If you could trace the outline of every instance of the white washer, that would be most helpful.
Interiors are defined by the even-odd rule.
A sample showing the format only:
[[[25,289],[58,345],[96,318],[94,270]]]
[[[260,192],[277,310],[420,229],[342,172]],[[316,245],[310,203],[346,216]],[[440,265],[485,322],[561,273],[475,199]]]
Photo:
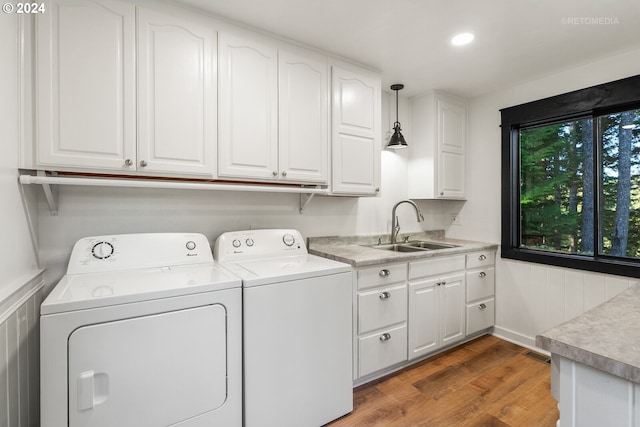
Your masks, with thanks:
[[[240,427],[242,423],[242,396],[241,281],[213,262],[209,241],[202,234],[158,233],[87,237],[78,241],[73,248],[67,272],[41,306],[41,421],[42,427],[209,426],[213,425]]]
[[[214,247],[214,258],[243,280],[244,426],[249,427],[318,427],[353,410],[352,374],[352,270],[349,265],[308,254],[303,238],[297,230],[252,230],[225,233],[216,240]]]

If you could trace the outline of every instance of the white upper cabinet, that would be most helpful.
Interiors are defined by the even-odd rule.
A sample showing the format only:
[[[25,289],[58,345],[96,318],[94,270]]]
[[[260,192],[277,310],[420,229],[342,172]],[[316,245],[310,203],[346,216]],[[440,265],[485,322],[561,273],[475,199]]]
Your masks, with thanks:
[[[466,102],[464,100],[442,92],[434,91],[411,99],[412,121],[412,140],[409,145],[410,153],[409,184],[409,197],[416,199],[449,199],[464,200],[466,196],[466,159],[465,155],[467,134]]]
[[[328,179],[328,73],[326,57],[308,52],[300,53],[291,50],[287,51],[280,49],[279,54],[279,168],[281,178],[296,181],[304,181],[326,183]]]
[[[133,162],[136,156],[135,65],[135,6],[117,1],[101,2],[78,2],[46,3],[47,13],[37,16],[37,138],[36,163],[38,167],[65,166],[88,168],[100,168],[125,171],[129,169],[126,163]]]
[[[326,183],[328,166],[328,91],[327,66],[325,57],[308,52],[280,49],[272,45],[224,33],[219,37],[219,110],[220,114],[218,147],[219,177],[224,178],[296,182]]]
[[[38,131],[36,168],[98,171],[102,172],[213,177],[215,172],[215,30],[191,15],[182,15],[172,8],[155,11],[138,7],[138,20],[136,24],[136,7],[132,4],[114,1],[105,2],[66,1],[47,4],[48,13],[37,16],[37,43]]]
[[[340,64],[333,64],[332,69],[332,193],[348,195],[376,195],[380,190],[381,132],[381,77],[375,73]]]
[[[278,177],[278,140],[277,117],[278,112],[277,85],[277,48],[221,32],[219,36],[219,104],[218,173],[220,177],[270,179]]]
[[[215,66],[216,54],[215,31],[209,26],[175,16],[146,9],[138,8],[138,160],[137,169],[148,172],[191,173],[197,175],[213,175],[215,168],[216,121],[216,95]]]

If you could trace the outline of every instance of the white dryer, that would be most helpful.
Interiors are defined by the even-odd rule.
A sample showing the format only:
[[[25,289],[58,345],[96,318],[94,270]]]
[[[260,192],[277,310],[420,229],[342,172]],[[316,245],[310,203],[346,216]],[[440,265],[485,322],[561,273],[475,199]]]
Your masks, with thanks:
[[[221,426],[240,427],[242,423],[242,400],[241,281],[213,262],[209,241],[201,234],[156,233],[89,237],[79,240],[74,246],[66,274],[41,305],[41,427],[108,427],[179,426],[184,427]]]
[[[251,230],[223,233],[214,244],[214,258],[243,280],[244,427],[319,427],[353,410],[352,355],[352,270],[349,265],[308,254],[305,243],[300,233],[295,230]]]

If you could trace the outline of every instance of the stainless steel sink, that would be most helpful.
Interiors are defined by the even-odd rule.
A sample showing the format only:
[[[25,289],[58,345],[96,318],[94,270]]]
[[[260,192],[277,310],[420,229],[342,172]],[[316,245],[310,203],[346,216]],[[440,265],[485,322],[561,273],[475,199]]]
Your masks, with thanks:
[[[428,241],[409,241],[409,242],[394,244],[388,244],[370,245],[371,248],[385,250],[399,252],[417,252],[453,248],[458,246],[455,245],[444,243]]]
[[[457,247],[457,245],[450,244],[438,242],[424,241],[408,241],[410,242],[403,243],[403,245],[425,249],[434,250],[452,248]]]
[[[373,245],[368,247],[372,247],[370,248],[385,250],[399,252],[419,252],[424,251],[429,249],[419,248],[421,247],[408,246],[404,244],[383,244],[379,245]]]

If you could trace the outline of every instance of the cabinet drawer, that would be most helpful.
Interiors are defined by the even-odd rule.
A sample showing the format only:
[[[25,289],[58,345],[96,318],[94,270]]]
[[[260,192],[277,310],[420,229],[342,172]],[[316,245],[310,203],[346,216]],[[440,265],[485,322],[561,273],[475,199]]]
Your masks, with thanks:
[[[369,268],[362,269],[357,271],[358,283],[358,289],[363,289],[388,285],[391,284],[406,281],[406,274],[407,268],[405,263],[400,264],[388,265],[381,265]]]
[[[466,301],[469,302],[481,299],[485,299],[494,296],[495,270],[492,266],[488,268],[474,270],[466,273]]]
[[[407,360],[407,328],[406,324],[398,327],[385,330],[375,334],[359,338],[359,376],[361,377],[393,365]]]
[[[493,266],[495,262],[495,251],[482,251],[470,253],[466,255],[466,268],[469,269],[481,267],[486,266]]]
[[[495,311],[495,301],[494,298],[467,305],[467,336],[481,330],[485,329],[494,325]]]
[[[441,257],[420,261],[411,262],[409,265],[409,280],[412,280],[421,277],[431,276],[454,271],[463,270],[465,267],[465,255],[456,255],[452,256]]]
[[[381,288],[374,290],[358,293],[358,328],[359,334],[365,333],[406,321],[407,317],[407,287],[405,283],[397,286]]]

